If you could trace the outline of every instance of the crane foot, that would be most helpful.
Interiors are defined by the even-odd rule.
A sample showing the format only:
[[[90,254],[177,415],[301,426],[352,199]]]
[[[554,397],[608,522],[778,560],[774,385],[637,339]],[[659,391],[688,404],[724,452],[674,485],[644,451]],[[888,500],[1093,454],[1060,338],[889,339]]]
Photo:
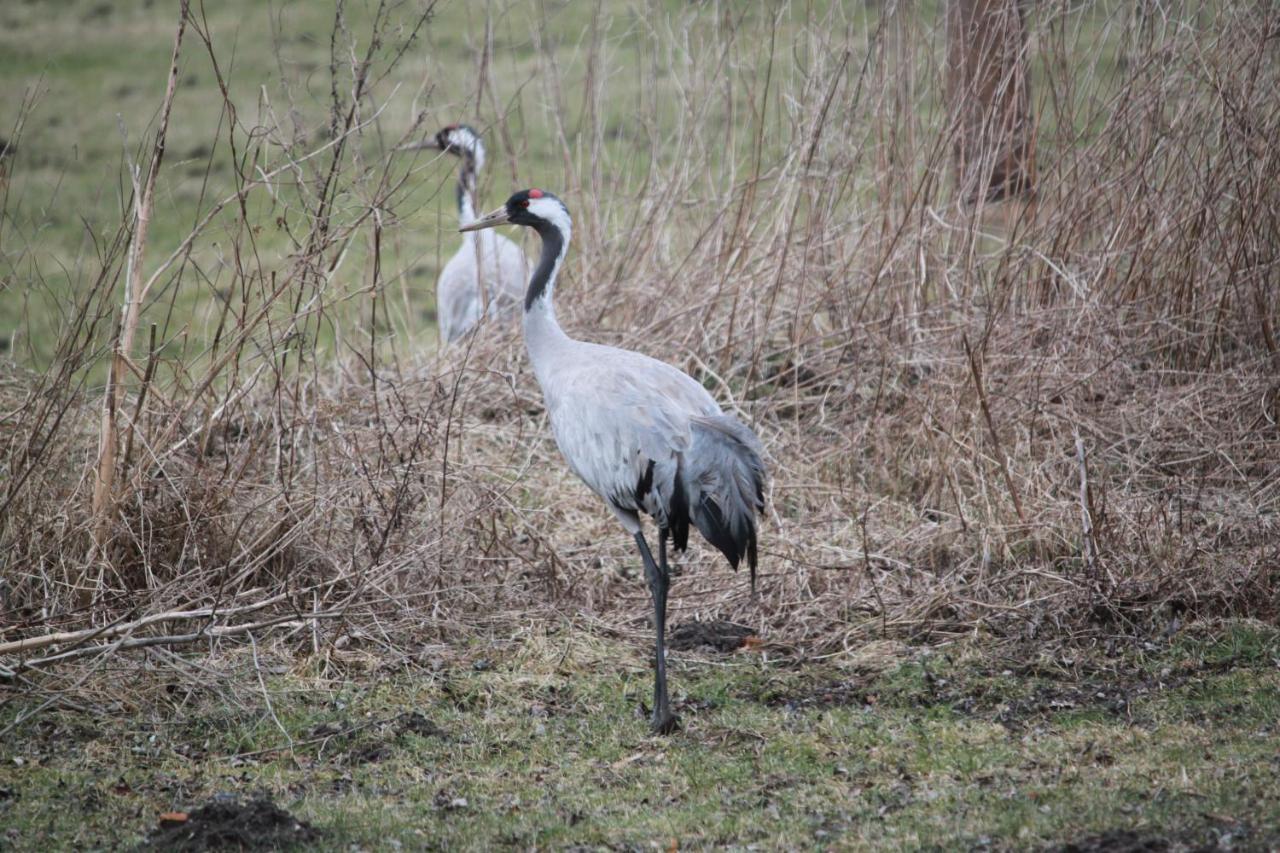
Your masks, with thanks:
[[[668,709],[664,709],[662,713],[655,711],[651,723],[651,732],[656,735],[668,735],[673,733],[680,728],[680,724],[678,716],[673,713]]]

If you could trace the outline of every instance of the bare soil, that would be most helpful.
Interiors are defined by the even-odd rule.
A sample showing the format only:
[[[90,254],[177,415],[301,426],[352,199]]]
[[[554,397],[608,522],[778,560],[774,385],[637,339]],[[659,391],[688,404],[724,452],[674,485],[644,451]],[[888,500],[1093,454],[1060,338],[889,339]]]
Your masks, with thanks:
[[[695,620],[674,626],[668,633],[667,644],[674,651],[690,651],[702,649],[709,649],[722,653],[728,653],[741,648],[748,638],[756,633],[752,628],[725,620],[717,620],[704,622]]]
[[[281,809],[264,796],[244,802],[230,795],[217,795],[213,801],[188,814],[185,820],[172,819],[162,820],[161,825],[147,837],[141,848],[169,851],[255,850],[279,849],[313,842],[321,836],[316,830]]]
[[[1202,829],[1173,833],[1163,833],[1153,830],[1115,829],[1087,836],[1077,840],[1045,848],[1053,853],[1216,853],[1220,851],[1261,851],[1274,850],[1280,839],[1259,837],[1248,824],[1213,821]]]
[[[1141,725],[1142,713],[1133,711],[1136,704],[1217,674],[1264,664],[1233,658],[1219,660],[1198,661],[1156,671],[1128,662],[1108,666],[1088,665],[1053,667],[1010,661],[1008,668],[988,667],[953,678],[948,666],[930,663],[922,668],[920,681],[886,693],[873,674],[860,674],[829,681],[820,681],[798,690],[793,685],[744,697],[768,706],[793,712],[855,706],[871,707],[886,702],[923,709],[944,706],[963,716],[993,720],[1016,732],[1031,723],[1067,712],[1091,712]],[[1029,649],[1023,660],[1035,660]]]

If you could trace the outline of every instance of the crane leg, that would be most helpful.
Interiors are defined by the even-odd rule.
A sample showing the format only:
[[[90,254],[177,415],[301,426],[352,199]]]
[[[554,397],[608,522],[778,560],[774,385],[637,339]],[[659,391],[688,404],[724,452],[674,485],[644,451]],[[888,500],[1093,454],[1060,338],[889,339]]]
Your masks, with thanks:
[[[666,568],[665,537],[660,535],[661,566],[655,561],[641,531],[634,535],[643,560],[654,605],[656,641],[655,646],[655,686],[651,730],[657,734],[669,734],[678,727],[678,717],[671,711],[666,679],[665,638],[666,603],[669,584],[669,575]]]

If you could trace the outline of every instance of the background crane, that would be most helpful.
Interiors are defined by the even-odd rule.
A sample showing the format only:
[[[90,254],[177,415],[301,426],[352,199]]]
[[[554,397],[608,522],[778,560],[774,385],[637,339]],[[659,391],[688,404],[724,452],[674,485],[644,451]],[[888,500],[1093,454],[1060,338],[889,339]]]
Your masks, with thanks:
[[[453,342],[471,330],[485,313],[494,318],[516,316],[528,274],[528,265],[524,253],[510,240],[496,233],[467,234],[462,245],[446,264],[439,277],[437,285],[437,314],[440,338],[444,344]],[[457,198],[460,226],[475,221],[475,197],[479,173],[485,162],[485,149],[480,135],[468,125],[451,124],[440,130],[434,137],[401,147],[402,151],[437,150],[458,156],[461,161],[458,175]]]

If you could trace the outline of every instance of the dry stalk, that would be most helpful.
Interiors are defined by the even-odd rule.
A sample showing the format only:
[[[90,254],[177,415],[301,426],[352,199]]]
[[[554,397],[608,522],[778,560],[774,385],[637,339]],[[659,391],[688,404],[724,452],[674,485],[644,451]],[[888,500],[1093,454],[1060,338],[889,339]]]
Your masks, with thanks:
[[[119,443],[119,411],[123,398],[126,373],[132,369],[131,357],[143,299],[143,263],[153,208],[156,182],[163,159],[170,116],[177,85],[179,59],[189,11],[188,0],[182,0],[165,93],[145,179],[139,183],[137,167],[130,169],[135,201],[133,233],[128,254],[124,301],[103,402],[92,507],[95,546],[101,552],[105,547],[114,510],[115,496],[116,461]],[[85,586],[85,575],[81,574],[73,585],[82,606],[88,603],[89,590]],[[131,444],[135,421],[130,421],[128,439]]]
[[[966,336],[962,336],[962,341],[974,386],[977,392],[981,411],[996,453],[1002,475],[1021,524],[1027,524],[1018,490],[1010,473],[1007,456],[1002,445],[992,417],[979,366]]]
[[[1086,568],[1090,578],[1097,578],[1098,552],[1094,534],[1092,515],[1092,498],[1089,486],[1087,461],[1085,445],[1077,430],[1075,437],[1075,446],[1079,469],[1079,494],[1082,536]]]

